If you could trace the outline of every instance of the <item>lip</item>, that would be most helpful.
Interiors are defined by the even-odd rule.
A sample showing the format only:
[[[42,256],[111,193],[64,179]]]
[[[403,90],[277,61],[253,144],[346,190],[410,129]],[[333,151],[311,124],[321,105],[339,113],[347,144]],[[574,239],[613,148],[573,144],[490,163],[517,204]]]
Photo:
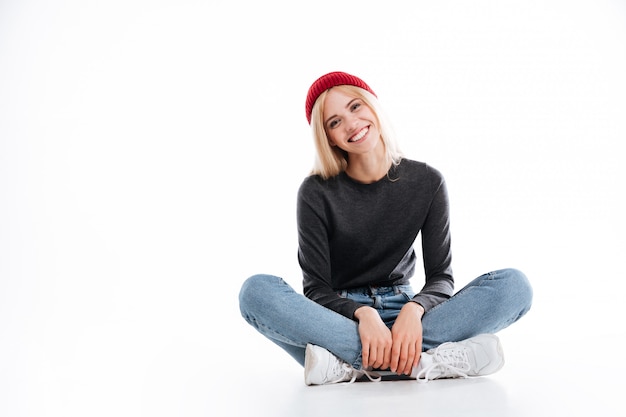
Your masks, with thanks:
[[[367,136],[369,132],[370,126],[366,126],[362,128],[358,131],[358,132],[349,138],[348,141],[350,143],[359,143],[363,141]],[[359,135],[363,135],[356,141],[352,140]]]

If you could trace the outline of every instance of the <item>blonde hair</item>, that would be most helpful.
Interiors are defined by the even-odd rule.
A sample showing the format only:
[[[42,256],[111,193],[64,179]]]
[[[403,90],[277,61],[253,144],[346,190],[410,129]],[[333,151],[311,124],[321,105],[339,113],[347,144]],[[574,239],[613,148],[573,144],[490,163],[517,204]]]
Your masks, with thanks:
[[[344,171],[348,164],[348,154],[337,146],[331,146],[324,124],[323,116],[325,98],[329,90],[320,94],[312,109],[311,116],[311,127],[316,151],[316,156],[311,175],[319,175],[325,179],[333,177]],[[353,97],[361,99],[374,112],[385,150],[386,162],[396,165],[400,163],[403,155],[397,144],[393,130],[376,97],[367,91],[358,87],[350,85],[339,85],[333,87]]]

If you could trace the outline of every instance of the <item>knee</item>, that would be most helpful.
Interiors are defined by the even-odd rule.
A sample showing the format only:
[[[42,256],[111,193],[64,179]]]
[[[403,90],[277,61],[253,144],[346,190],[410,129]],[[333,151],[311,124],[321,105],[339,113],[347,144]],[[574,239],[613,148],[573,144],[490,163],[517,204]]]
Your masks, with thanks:
[[[508,293],[510,298],[510,302],[517,304],[520,308],[522,312],[521,315],[525,314],[530,308],[532,304],[533,294],[533,290],[528,277],[518,269],[510,268],[497,271],[498,274],[502,275],[506,283],[507,288],[506,293]]]
[[[280,280],[280,278],[271,275],[257,274],[246,279],[242,285],[239,294],[239,305],[241,313],[244,317],[260,303],[265,299],[270,292],[270,287]]]

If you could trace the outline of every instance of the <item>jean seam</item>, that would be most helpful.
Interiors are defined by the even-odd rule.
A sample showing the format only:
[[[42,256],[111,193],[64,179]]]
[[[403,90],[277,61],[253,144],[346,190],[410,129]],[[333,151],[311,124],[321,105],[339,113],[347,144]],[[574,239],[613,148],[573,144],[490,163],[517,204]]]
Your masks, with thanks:
[[[490,272],[483,275],[486,279],[482,279],[479,284],[464,288],[460,291],[457,293],[452,295],[451,297],[444,301],[431,308],[427,313],[433,311],[437,309],[441,306],[447,303],[454,297],[456,297],[462,295],[471,289],[482,286],[488,278],[488,280],[492,280],[495,278],[495,274],[492,272]]]
[[[287,343],[294,346],[305,348],[307,344],[303,345],[287,337],[281,333],[268,326],[261,324],[254,319],[248,317],[244,317],[247,322],[251,325],[257,329],[263,329],[267,332],[260,332],[268,337],[268,330],[271,334],[279,337],[281,342]],[[271,339],[276,339],[276,337],[271,337]]]

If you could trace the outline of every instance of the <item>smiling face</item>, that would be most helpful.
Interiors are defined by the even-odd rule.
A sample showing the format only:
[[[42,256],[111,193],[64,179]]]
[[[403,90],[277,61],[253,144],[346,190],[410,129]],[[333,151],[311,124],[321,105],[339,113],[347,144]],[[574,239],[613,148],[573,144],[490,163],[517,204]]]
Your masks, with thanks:
[[[349,154],[363,154],[383,148],[379,146],[381,139],[376,116],[369,106],[360,98],[348,93],[340,88],[336,87],[329,90],[324,100],[323,120],[325,131],[332,145],[340,148]]]

